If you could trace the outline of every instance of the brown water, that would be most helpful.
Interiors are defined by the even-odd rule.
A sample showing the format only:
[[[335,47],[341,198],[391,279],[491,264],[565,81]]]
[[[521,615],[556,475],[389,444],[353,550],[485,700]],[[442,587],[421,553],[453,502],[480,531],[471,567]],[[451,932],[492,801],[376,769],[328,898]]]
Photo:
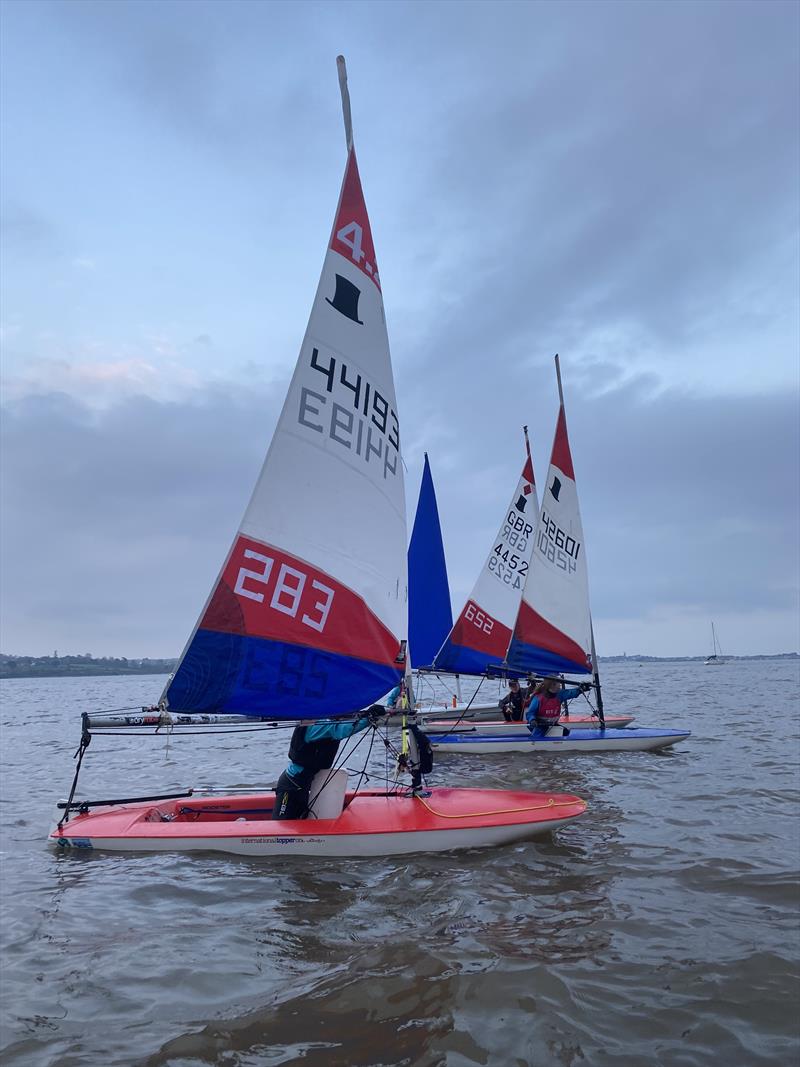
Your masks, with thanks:
[[[2,685],[2,1061],[27,1067],[206,1067],[436,1065],[637,1066],[787,1065],[797,1061],[800,833],[798,819],[798,665],[774,660],[711,668],[696,664],[613,665],[605,673],[608,711],[634,711],[639,725],[692,726],[693,738],[667,754],[629,753],[549,758],[440,756],[431,784],[502,785],[578,793],[590,802],[589,814],[550,839],[501,849],[389,859],[260,861],[213,855],[54,854],[44,843],[56,798],[68,792],[81,711],[133,706],[157,700],[163,678],[14,680]],[[285,763],[286,731],[266,734],[172,738],[95,738],[84,763],[80,791],[86,796],[137,794],[199,784],[258,787],[272,784]],[[371,765],[379,776],[384,760],[376,748]]]

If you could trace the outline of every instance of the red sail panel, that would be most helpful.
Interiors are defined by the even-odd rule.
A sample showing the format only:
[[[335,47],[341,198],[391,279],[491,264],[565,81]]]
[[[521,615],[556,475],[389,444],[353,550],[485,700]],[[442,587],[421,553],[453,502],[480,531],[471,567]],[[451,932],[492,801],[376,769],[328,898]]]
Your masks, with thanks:
[[[449,640],[452,644],[474,650],[500,661],[504,660],[511,637],[511,629],[492,617],[470,599],[455,624],[449,636]]]
[[[539,614],[523,599],[514,634],[516,640],[524,644],[553,653],[576,664],[585,664],[590,671],[592,667],[591,659],[586,650]]]
[[[267,639],[314,648],[379,663],[394,664],[399,650],[398,641],[368,608],[363,599],[326,573],[279,549],[240,535],[200,624],[200,629]]]
[[[380,283],[376,258],[369,220],[367,213],[354,149],[350,148],[340,202],[330,242],[330,248],[354,263],[380,289]]]
[[[559,469],[568,477],[574,481],[575,477],[567,431],[564,407],[560,406],[551,459],[551,464]]]

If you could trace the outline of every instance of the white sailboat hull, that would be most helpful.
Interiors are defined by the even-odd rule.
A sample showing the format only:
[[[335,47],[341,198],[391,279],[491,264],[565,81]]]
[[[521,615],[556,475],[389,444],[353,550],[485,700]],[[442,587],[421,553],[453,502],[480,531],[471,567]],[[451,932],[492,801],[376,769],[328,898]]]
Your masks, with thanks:
[[[525,753],[531,755],[557,755],[586,752],[652,751],[669,747],[687,739],[691,732],[624,729],[600,731],[572,731],[568,737],[497,736],[484,738],[469,734],[447,735],[440,741],[434,736],[428,738],[435,752],[465,755],[484,755],[514,753]]]
[[[443,703],[417,706],[416,713],[419,719],[423,721],[431,718],[440,719],[444,717],[473,720],[497,718],[498,712],[498,700],[490,702],[468,704],[463,702],[454,705]]]

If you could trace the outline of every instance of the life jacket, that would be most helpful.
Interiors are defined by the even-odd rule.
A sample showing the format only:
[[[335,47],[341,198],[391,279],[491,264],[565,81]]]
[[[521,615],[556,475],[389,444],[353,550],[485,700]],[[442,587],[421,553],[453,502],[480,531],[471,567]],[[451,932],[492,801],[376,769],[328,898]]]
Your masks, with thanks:
[[[306,741],[306,726],[297,726],[293,732],[289,749],[289,758],[292,762],[301,765],[305,770],[315,772],[332,768],[340,743],[337,739],[324,739],[313,741]]]
[[[537,721],[542,721],[554,724],[558,722],[561,715],[562,703],[559,697],[550,695],[549,693],[542,693],[537,696],[539,704],[535,717]]]

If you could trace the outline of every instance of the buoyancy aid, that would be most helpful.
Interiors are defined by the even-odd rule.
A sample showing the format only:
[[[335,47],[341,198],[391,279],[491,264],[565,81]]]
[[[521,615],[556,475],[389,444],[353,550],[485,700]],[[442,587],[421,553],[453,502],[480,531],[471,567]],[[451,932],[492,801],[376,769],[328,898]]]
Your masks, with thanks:
[[[305,770],[314,772],[332,768],[340,743],[337,739],[324,739],[313,741],[306,741],[306,726],[298,726],[293,732],[289,749],[289,758],[292,762],[301,765]]]
[[[538,703],[538,708],[535,714],[536,721],[551,723],[557,723],[561,717],[562,702],[558,696],[553,696],[548,693],[542,693],[537,695]]]

